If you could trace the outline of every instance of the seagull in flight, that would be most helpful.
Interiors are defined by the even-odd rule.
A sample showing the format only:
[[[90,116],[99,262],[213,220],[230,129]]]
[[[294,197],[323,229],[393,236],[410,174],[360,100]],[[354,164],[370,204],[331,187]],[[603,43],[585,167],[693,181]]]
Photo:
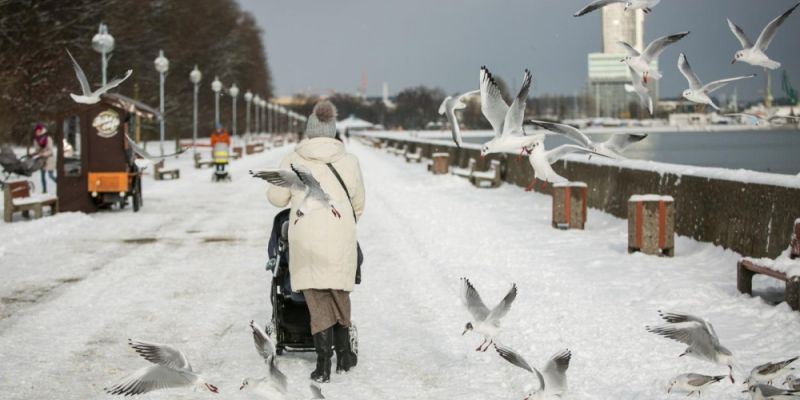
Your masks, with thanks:
[[[538,136],[526,136],[522,126],[527,99],[532,77],[530,71],[526,69],[521,87],[518,94],[514,99],[510,107],[505,101],[497,84],[489,70],[484,65],[480,70],[480,82],[481,110],[484,116],[492,126],[495,136],[481,147],[481,158],[488,154],[509,151],[520,151],[521,155],[527,146],[538,138]]]
[[[688,345],[685,351],[679,357],[687,355],[720,365],[729,366],[729,377],[732,383],[736,383],[732,375],[733,365],[739,367],[732,353],[725,347],[720,344],[719,339],[712,325],[706,320],[692,315],[681,313],[670,313],[659,311],[660,316],[668,323],[653,327],[646,326],[647,331],[675,340]]]
[[[608,5],[619,3],[625,3],[625,11],[630,10],[642,9],[646,14],[652,11],[652,8],[656,6],[661,0],[595,0],[578,11],[574,15],[574,17],[579,17]]]
[[[447,96],[441,104],[438,111],[440,115],[445,115],[451,126],[452,136],[453,140],[457,147],[461,147],[463,143],[458,121],[455,114],[455,110],[460,110],[466,108],[465,98],[481,93],[480,90],[474,90],[454,97],[452,96]]]
[[[732,82],[744,79],[755,77],[755,74],[724,79],[714,81],[704,85],[702,83],[693,71],[684,53],[680,53],[678,61],[678,68],[689,84],[689,88],[683,91],[682,96],[687,99],[695,103],[709,105],[718,111],[719,108],[708,95]]]
[[[755,43],[751,42],[743,30],[729,19],[727,19],[729,28],[739,41],[743,49],[736,52],[731,64],[741,61],[755,66],[759,66],[774,70],[780,68],[781,64],[769,58],[765,53],[774,37],[779,27],[792,13],[800,5],[800,1],[782,14],[774,19],[768,24],[763,29]]]
[[[472,317],[472,321],[468,322],[465,326],[462,336],[471,330],[484,336],[484,341],[475,350],[485,352],[492,343],[494,339],[500,332],[500,321],[508,312],[517,294],[517,287],[513,283],[511,288],[504,298],[491,311],[487,308],[477,291],[467,278],[461,278],[462,284],[462,299]]]
[[[218,388],[207,382],[198,374],[194,372],[184,353],[172,346],[129,339],[129,345],[140,355],[155,365],[142,368],[110,387],[103,389],[109,394],[126,396],[142,394],[157,390],[189,386],[214,393],[218,393]]]
[[[623,41],[616,42],[625,49],[628,55],[620,61],[624,62],[638,74],[642,76],[642,82],[647,85],[648,77],[658,81],[662,76],[658,71],[651,71],[650,66],[651,62],[657,59],[660,54],[664,51],[667,46],[680,40],[690,33],[687,31],[673,34],[661,37],[651,42],[641,54],[629,44]]]
[[[322,208],[329,208],[335,217],[341,219],[341,215],[331,197],[325,192],[308,167],[300,164],[290,164],[290,170],[282,169],[277,169],[265,170],[256,172],[250,171],[250,173],[253,177],[263,179],[274,185],[291,189],[304,191],[305,195],[296,212],[297,218],[294,223],[296,224],[303,216],[312,211]]]
[[[572,355],[570,349],[565,349],[558,352],[550,358],[541,372],[535,368],[530,367],[523,357],[515,352],[511,349],[495,343],[495,349],[501,357],[517,367],[524,369],[534,374],[539,384],[538,389],[528,393],[524,400],[535,399],[542,399],[555,397],[559,397],[567,391],[567,381],[566,374]]]
[[[121,78],[117,78],[110,81],[105,85],[95,91],[91,91],[91,87],[85,74],[80,66],[70,52],[65,50],[72,61],[74,69],[80,84],[82,92],[82,95],[78,95],[70,93],[71,98],[77,103],[89,105],[99,103],[101,95],[118,86],[133,74],[131,69],[127,70],[126,74]]]
[[[631,84],[625,84],[625,90],[630,93],[635,93],[639,96],[641,103],[646,106],[651,116],[654,114],[654,107],[652,98],[649,93],[649,89],[643,84],[641,76],[632,68],[628,66],[632,79]]]
[[[646,138],[647,134],[626,133],[614,134],[610,138],[603,142],[597,143],[591,140],[588,136],[578,129],[569,125],[535,120],[529,120],[530,123],[547,130],[564,136],[593,153],[614,159],[626,159],[622,154],[627,147]]]
[[[136,163],[140,168],[144,168],[150,164],[156,164],[170,157],[177,156],[185,152],[188,148],[182,148],[178,151],[174,153],[162,156],[154,156],[150,154],[143,148],[136,143],[131,137],[126,134],[126,138],[128,145],[134,153],[141,158],[135,161],[143,160],[143,163]]]

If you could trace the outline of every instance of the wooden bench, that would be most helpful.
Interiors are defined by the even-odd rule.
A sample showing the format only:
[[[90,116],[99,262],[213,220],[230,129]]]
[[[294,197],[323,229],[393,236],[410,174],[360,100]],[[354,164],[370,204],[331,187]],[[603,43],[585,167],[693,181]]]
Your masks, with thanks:
[[[212,166],[213,164],[212,160],[208,159],[209,160],[202,160],[200,153],[195,153],[194,158],[194,164],[196,169],[200,169],[205,166]]]
[[[237,147],[233,147],[232,150],[231,158],[235,160],[241,158],[243,154],[243,150],[242,147],[238,146]]]
[[[406,151],[404,155],[406,162],[410,162],[413,161],[418,163],[421,161],[422,155],[422,148],[418,146],[414,152],[410,152]]]
[[[502,184],[500,162],[499,160],[491,160],[488,171],[473,171],[469,179],[472,184],[477,187],[483,187],[494,188],[498,187]],[[484,186],[483,184],[488,182],[489,186]]]
[[[786,272],[779,271],[786,268],[776,268],[775,264],[779,262],[784,263],[797,263],[796,268],[800,269],[800,261],[795,261],[800,255],[800,224],[800,220],[796,220],[794,225],[791,243],[787,258],[775,260],[743,258],[737,264],[737,287],[740,292],[752,295],[752,279],[754,275],[759,274],[765,275],[785,282],[785,290],[784,299],[791,308],[796,311],[800,311],[800,275],[789,276]]]
[[[451,174],[461,177],[470,178],[474,171],[475,170],[476,160],[475,158],[470,158],[467,167],[463,168],[455,167],[451,169]]]
[[[405,144],[401,147],[398,145],[395,149],[393,153],[393,154],[397,156],[404,155],[406,152],[408,148],[408,146],[409,145]]]
[[[163,180],[168,177],[171,179],[180,179],[180,170],[177,168],[163,169],[163,162],[164,161],[154,164],[154,179],[159,180]]]
[[[51,215],[58,213],[58,200],[56,196],[52,195],[31,195],[28,181],[24,180],[7,181],[3,189],[4,195],[4,222],[12,222],[13,213],[19,211],[27,218],[30,210],[34,210],[34,218],[41,218],[43,215],[43,207],[49,206],[51,211]]]

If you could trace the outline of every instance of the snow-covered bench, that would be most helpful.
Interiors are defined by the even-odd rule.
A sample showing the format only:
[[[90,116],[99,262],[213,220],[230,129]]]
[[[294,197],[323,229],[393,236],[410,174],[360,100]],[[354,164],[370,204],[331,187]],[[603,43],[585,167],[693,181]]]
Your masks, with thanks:
[[[470,178],[470,177],[474,171],[476,163],[476,158],[470,158],[467,167],[465,168],[454,167],[451,171],[451,174],[462,177],[466,178]]]
[[[213,161],[209,159],[205,160],[202,160],[200,153],[195,153],[194,158],[194,164],[196,169],[200,169],[205,166],[209,166],[209,167],[213,165]]]
[[[13,213],[18,211],[23,213],[23,216],[28,217],[30,209],[34,211],[34,218],[40,218],[43,216],[43,207],[49,206],[51,211],[51,215],[58,213],[58,200],[56,196],[44,194],[41,195],[31,194],[28,181],[24,180],[7,181],[4,187],[4,222],[12,222]]]
[[[416,151],[412,153],[413,152],[406,151],[404,155],[405,157],[406,162],[409,162],[414,161],[418,163],[421,161],[422,153],[422,148],[418,146],[416,149]]]
[[[800,218],[794,224],[790,248],[774,260],[766,258],[756,259],[746,257],[740,260],[737,265],[737,287],[740,292],[752,295],[752,279],[754,275],[759,274],[766,275],[785,282],[785,290],[784,299],[793,310],[800,311],[800,258],[800,227]]]
[[[469,179],[472,184],[477,187],[482,187],[485,182],[489,183],[489,188],[495,188],[500,186],[502,182],[501,175],[500,160],[491,160],[488,171],[473,171]]]
[[[164,180],[167,176],[171,179],[180,179],[180,170],[177,168],[171,168],[167,169],[163,168],[163,159],[162,161],[154,165],[154,180]]]
[[[398,142],[398,145],[392,150],[389,152],[395,155],[404,155],[406,152],[408,148],[408,145],[406,144],[402,145],[402,148]]]

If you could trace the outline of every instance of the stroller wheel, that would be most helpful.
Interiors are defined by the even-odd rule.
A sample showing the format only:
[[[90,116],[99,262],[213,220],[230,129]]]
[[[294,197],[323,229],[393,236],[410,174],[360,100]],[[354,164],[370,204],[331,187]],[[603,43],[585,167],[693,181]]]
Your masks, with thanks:
[[[276,355],[281,356],[279,355],[283,355],[284,351],[284,347],[282,346],[277,346],[276,349]]]

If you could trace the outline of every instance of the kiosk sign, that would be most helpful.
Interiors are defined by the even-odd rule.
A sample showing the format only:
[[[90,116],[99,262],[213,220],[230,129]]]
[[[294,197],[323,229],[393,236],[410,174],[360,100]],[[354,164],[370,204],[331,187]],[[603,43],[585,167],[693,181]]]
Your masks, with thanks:
[[[92,125],[97,131],[97,133],[100,137],[107,138],[113,137],[117,134],[120,123],[119,114],[113,110],[107,110],[98,114],[93,120]]]

